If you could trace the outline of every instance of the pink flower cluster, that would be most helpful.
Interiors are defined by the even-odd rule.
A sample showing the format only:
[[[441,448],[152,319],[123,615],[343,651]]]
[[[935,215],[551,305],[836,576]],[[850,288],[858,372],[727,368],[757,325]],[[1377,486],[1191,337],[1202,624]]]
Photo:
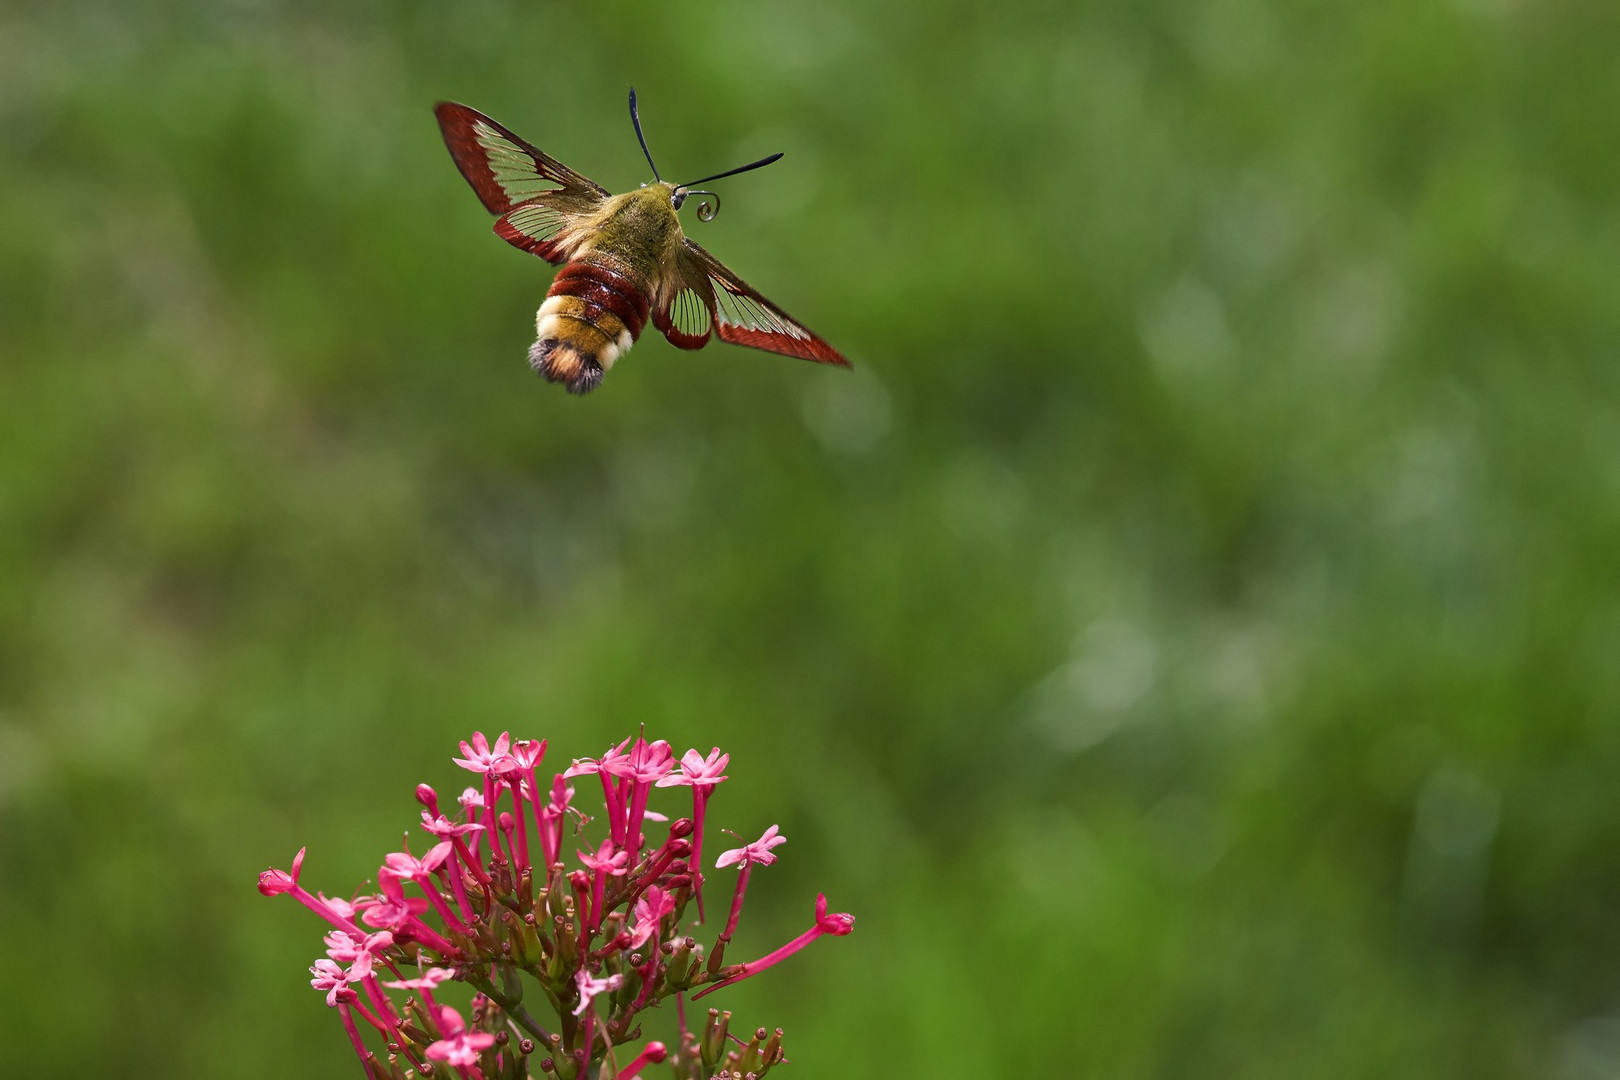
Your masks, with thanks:
[[[647,1065],[668,1061],[682,1080],[762,1078],[783,1056],[780,1031],[758,1028],[747,1042],[729,1033],[730,1013],[710,1008],[700,1034],[688,1028],[685,1003],[770,968],[821,936],[849,934],[853,916],[828,913],[825,896],[817,896],[814,925],[784,946],[748,964],[726,964],[723,955],[737,928],[751,869],[775,862],[774,848],[786,841],[773,824],[759,840],[720,854],[715,869],[739,868],[726,924],[708,950],[683,928],[689,903],[703,913],[701,858],[707,803],[729,764],[729,754],[688,751],[677,762],[667,741],[627,740],[595,759],[577,759],[542,790],[537,780],[547,743],[475,734],[455,762],[482,780],[462,793],[455,816],[443,814],[434,789],[418,786],[422,827],[434,841],[421,857],[408,850],[387,854],[377,872],[377,892],[345,901],[307,892],[299,883],[305,852],[300,849],[289,871],[270,869],[259,875],[263,895],[289,894],[329,924],[325,957],[311,965],[312,984],[337,1011],[368,1078],[393,1080],[454,1072],[464,1080],[633,1078]],[[673,1048],[652,1040],[631,1056],[628,1046],[642,1036],[639,1013],[672,997],[679,1031]],[[602,789],[607,834],[594,844],[583,838],[594,819],[575,806],[573,779],[595,775]],[[692,815],[671,821],[647,806],[654,788],[690,787]],[[468,1020],[434,995],[446,981],[466,982],[474,991]],[[529,1008],[539,1001],[553,1018],[548,1029]],[[656,844],[648,839],[648,827],[664,834]],[[383,1056],[367,1046],[380,1036]],[[577,866],[564,862],[571,847]]]

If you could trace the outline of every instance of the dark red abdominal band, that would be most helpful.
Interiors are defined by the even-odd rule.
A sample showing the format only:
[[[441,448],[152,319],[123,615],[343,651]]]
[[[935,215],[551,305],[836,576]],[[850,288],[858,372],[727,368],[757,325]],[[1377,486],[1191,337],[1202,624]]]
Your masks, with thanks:
[[[577,259],[566,265],[558,274],[546,295],[564,295],[576,297],[597,308],[612,312],[630,332],[632,341],[638,338],[650,311],[650,302],[644,291],[630,278],[598,264]]]

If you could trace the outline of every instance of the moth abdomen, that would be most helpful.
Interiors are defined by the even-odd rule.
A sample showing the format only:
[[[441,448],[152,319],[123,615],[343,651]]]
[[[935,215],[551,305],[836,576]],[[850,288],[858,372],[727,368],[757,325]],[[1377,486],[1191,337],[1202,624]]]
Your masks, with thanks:
[[[537,340],[530,350],[530,365],[547,380],[566,383],[570,393],[585,393],[596,387],[617,358],[637,340],[650,311],[649,290],[604,253],[589,252],[572,261],[558,274],[537,314]]]

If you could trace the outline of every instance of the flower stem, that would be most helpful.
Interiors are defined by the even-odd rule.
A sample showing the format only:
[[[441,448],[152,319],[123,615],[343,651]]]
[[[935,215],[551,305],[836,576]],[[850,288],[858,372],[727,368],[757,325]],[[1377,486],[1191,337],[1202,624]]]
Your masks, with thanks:
[[[468,978],[468,982],[497,1004],[541,1045],[549,1049],[554,1046],[553,1036],[542,1027],[527,1011],[518,997],[506,995],[496,988],[493,982],[487,979]]]

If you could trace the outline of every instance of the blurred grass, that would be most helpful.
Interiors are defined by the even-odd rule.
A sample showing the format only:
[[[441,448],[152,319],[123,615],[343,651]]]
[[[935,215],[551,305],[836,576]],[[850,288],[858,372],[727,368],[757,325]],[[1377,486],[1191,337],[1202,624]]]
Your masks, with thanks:
[[[30,1076],[352,1073],[339,1028],[303,982],[319,929],[291,904],[261,902],[253,876],[309,843],[308,884],[347,893],[414,818],[411,784],[453,785],[452,743],[475,728],[550,737],[555,758],[592,753],[632,727],[734,756],[714,819],[748,835],[777,820],[792,842],[756,890],[741,949],[763,951],[804,925],[816,890],[859,916],[857,933],[731,992],[742,1024],[784,1024],[796,1075],[1608,1077],[1620,1070],[1620,356],[1620,122],[1613,4],[1497,0],[1336,3],[743,4],[705,6],[15,4],[0,14],[0,1034]],[[464,99],[614,190],[645,179],[622,99],[634,82],[661,168],[686,176],[785,149],[783,164],[731,183],[701,242],[856,359],[853,376],[719,346],[685,355],[649,335],[586,401],[537,383],[522,361],[548,268],[503,246],[440,146],[429,105]]]

